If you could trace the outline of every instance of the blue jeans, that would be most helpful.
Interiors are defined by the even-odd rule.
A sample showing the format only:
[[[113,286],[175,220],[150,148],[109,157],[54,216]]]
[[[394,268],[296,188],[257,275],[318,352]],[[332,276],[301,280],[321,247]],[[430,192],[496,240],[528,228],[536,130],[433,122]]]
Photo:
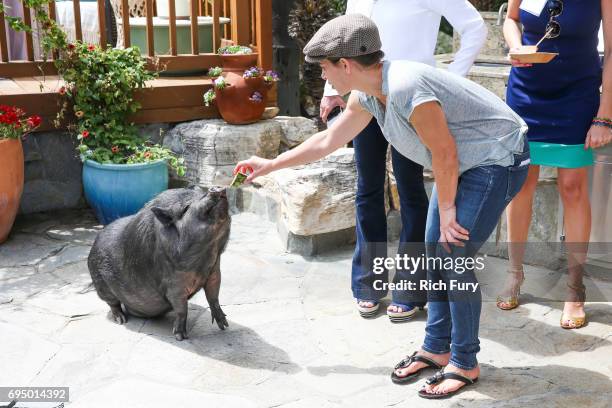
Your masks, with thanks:
[[[455,203],[457,222],[469,231],[469,239],[464,247],[451,246],[451,253],[446,252],[439,243],[440,231],[437,192],[435,187],[431,197],[426,232],[427,258],[439,257],[456,259],[460,258],[475,257],[482,244],[488,239],[507,205],[520,190],[527,176],[528,169],[529,150],[527,144],[524,152],[515,156],[514,164],[508,167],[496,166],[486,166],[470,169],[460,176]],[[462,273],[455,262],[453,268],[437,265],[429,265],[427,279],[432,282],[443,281],[447,286],[438,290],[428,290],[428,316],[426,328],[426,334],[422,348],[430,353],[439,354],[451,352],[450,363],[458,368],[468,370],[477,367],[476,353],[480,350],[478,337],[481,308],[481,293],[479,287],[475,292],[458,290],[450,287],[451,280],[461,284],[476,284],[477,280],[473,268],[468,268]]]
[[[373,285],[375,280],[388,281],[388,271],[378,274],[373,274],[373,258],[387,256],[387,228],[385,208],[385,193],[386,161],[388,144],[377,122],[374,118],[369,124],[353,141],[358,177],[358,183],[356,197],[356,245],[352,265],[352,288],[353,296],[358,299],[378,301],[387,294],[387,290],[374,290]],[[425,224],[427,215],[428,201],[423,182],[423,167],[415,163],[391,148],[392,162],[400,199],[402,227],[398,254],[406,253],[410,256],[419,256],[424,253]],[[394,302],[411,306],[421,306],[425,304],[427,294],[423,291],[393,291],[392,297]],[[408,271],[398,270],[393,281],[406,280],[416,281],[427,273],[424,269],[413,274]]]

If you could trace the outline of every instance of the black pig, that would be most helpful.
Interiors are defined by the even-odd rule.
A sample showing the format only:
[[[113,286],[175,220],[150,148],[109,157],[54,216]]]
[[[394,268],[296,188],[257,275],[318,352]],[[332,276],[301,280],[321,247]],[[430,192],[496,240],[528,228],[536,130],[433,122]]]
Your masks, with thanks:
[[[223,331],[228,324],[218,300],[221,279],[220,270],[220,257],[226,246],[229,237],[231,220],[228,211],[227,197],[224,189],[212,188],[207,192],[196,187],[165,191],[152,200],[137,214],[114,221],[99,233],[89,254],[88,265],[93,283],[100,298],[110,305],[112,319],[119,324],[126,323],[128,314],[140,317],[156,317],[173,310],[176,314],[173,331],[177,340],[187,339],[186,324],[188,301],[200,288],[204,288],[213,319]],[[127,314],[121,308],[122,303]]]

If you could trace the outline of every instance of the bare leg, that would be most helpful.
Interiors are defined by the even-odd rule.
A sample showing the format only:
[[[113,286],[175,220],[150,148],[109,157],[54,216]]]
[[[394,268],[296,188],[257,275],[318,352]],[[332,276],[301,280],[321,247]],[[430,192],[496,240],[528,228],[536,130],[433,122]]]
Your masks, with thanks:
[[[215,266],[212,274],[208,278],[205,284],[204,289],[207,300],[209,304],[212,317],[212,324],[216,320],[219,328],[222,330],[229,326],[225,315],[220,306],[218,299],[221,281],[220,264],[220,257]]]
[[[501,309],[505,310],[512,309],[518,306],[518,293],[521,285],[524,279],[523,266],[523,262],[525,250],[525,244],[528,238],[528,234],[532,216],[532,210],[534,195],[538,182],[540,166],[530,166],[527,178],[522,188],[507,207],[507,216],[508,246],[510,265],[509,272],[506,282],[497,302],[497,306]]]
[[[564,221],[566,240],[566,244],[568,251],[568,295],[564,307],[562,323],[564,327],[574,328],[582,325],[576,323],[576,318],[580,319],[585,317],[584,306],[584,288],[582,280],[583,270],[587,252],[591,225],[591,210],[588,192],[588,168],[578,168],[576,169],[559,169],[558,186],[564,208]]]

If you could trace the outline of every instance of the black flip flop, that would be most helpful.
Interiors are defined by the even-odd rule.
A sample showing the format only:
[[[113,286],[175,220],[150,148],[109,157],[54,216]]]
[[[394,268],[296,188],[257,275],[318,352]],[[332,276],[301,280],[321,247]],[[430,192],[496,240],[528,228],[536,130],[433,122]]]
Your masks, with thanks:
[[[471,379],[457,373],[449,372],[445,372],[441,370],[431,377],[426,380],[427,385],[432,385],[437,384],[447,379],[452,379],[460,381],[464,383],[465,385],[454,391],[442,394],[437,394],[427,393],[424,388],[419,391],[418,394],[421,397],[427,399],[443,399],[448,398],[461,391],[466,387],[474,384],[478,381],[478,377],[474,379]]]
[[[428,369],[435,369],[439,370],[443,367],[431,359],[424,356],[419,355],[418,356],[416,350],[412,355],[408,356],[399,362],[394,368],[394,370],[391,375],[392,382],[396,384],[405,384],[411,382],[419,376],[421,371]],[[411,363],[416,361],[424,363],[428,365],[419,369],[415,372],[405,376],[399,377],[395,372],[396,370],[408,367]]]

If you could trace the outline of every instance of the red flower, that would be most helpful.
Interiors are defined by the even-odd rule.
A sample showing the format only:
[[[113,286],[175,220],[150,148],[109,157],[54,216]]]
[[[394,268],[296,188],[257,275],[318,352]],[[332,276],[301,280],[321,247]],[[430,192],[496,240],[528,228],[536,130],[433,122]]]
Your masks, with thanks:
[[[66,93],[66,89],[63,85],[59,90],[60,91],[58,91],[60,95],[64,95]]]
[[[83,130],[81,134],[83,139],[88,138],[90,134],[88,130]]]
[[[150,158],[152,155],[152,153],[150,152],[145,152],[143,156],[146,158]]]
[[[68,49],[70,50],[74,50],[75,49],[75,45],[73,43],[69,43],[68,45]]]
[[[115,146],[114,145],[111,149],[112,153],[118,153],[119,151],[119,147]]]
[[[93,51],[95,48],[96,47],[92,44],[88,44],[87,48],[89,51]]]
[[[32,116],[27,119],[27,123],[31,128],[35,128],[39,126],[42,122],[41,116],[35,115],[33,116]]]

